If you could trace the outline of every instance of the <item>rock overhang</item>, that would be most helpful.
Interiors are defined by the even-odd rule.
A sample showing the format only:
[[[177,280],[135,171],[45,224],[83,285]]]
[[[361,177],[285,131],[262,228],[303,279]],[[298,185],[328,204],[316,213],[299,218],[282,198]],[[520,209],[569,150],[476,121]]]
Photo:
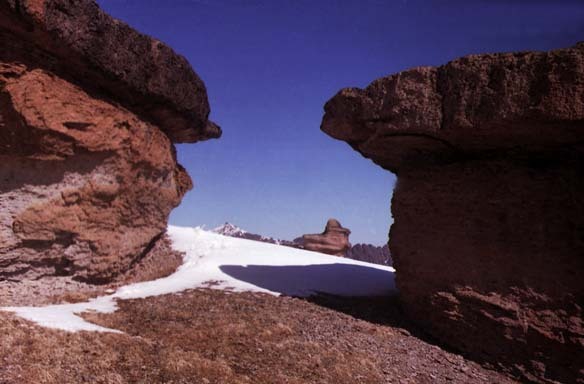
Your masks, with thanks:
[[[350,88],[342,90],[326,104],[321,130],[333,137],[345,141],[365,157],[398,175],[391,203],[393,221],[389,238],[389,248],[397,270],[396,281],[402,306],[410,318],[436,339],[482,362],[488,362],[530,382],[576,382],[582,379],[584,329],[576,319],[584,318],[577,298],[583,297],[584,287],[576,272],[584,269],[582,232],[584,207],[580,198],[584,189],[581,175],[584,168],[584,43],[573,47],[547,52],[526,52],[467,56],[436,68],[416,68],[376,80],[364,89]]]
[[[9,49],[16,39],[20,43],[25,42],[43,53],[43,67],[66,79],[79,84],[85,89],[91,89],[97,95],[114,100],[138,115],[153,122],[175,143],[186,143],[221,137],[222,132],[219,126],[208,119],[210,110],[205,85],[191,67],[186,59],[161,42],[136,31],[124,23],[108,15],[92,0],[69,1],[63,0],[0,0],[0,40],[5,48],[0,53],[0,57],[7,61],[20,62],[30,66],[38,66],[38,53]]]
[[[418,67],[376,80],[364,89],[344,88],[326,103],[321,130],[334,138],[345,141],[364,156],[386,169],[396,172],[403,168],[473,156],[493,157],[500,153],[541,153],[570,147],[581,154],[584,128],[584,43],[578,43],[574,47],[546,52],[529,52],[471,55],[457,59],[439,67]]]

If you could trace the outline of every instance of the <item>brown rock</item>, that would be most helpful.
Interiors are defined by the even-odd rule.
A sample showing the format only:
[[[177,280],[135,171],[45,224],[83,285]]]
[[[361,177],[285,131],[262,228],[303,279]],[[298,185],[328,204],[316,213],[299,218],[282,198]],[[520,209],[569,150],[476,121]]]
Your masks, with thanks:
[[[397,173],[398,179],[392,201],[393,224],[390,235],[390,247],[402,302],[408,314],[428,331],[443,342],[479,360],[497,364],[526,380],[542,382],[584,382],[584,283],[579,274],[584,270],[584,201],[578,197],[584,195],[584,44],[572,48],[553,51],[467,56],[437,68],[418,68],[374,81],[367,89],[345,89],[327,103],[322,129],[333,137],[347,141],[353,148],[383,167]]]
[[[148,245],[153,238],[165,230],[167,217],[171,209],[178,205],[183,195],[191,186],[189,178],[176,163],[172,143],[159,129],[128,111],[101,100],[92,98],[81,89],[42,70],[36,69],[8,79],[0,77],[2,86],[0,110],[3,136],[0,168],[2,216],[0,255],[3,267],[0,276],[25,275],[34,279],[44,274],[74,274],[82,279],[106,280],[123,271]]]
[[[0,208],[0,281],[17,281],[58,276],[69,276],[81,281],[97,283],[109,282],[143,259],[166,228],[168,215],[192,186],[191,178],[177,162],[173,142],[191,141],[212,137],[206,134],[208,106],[204,85],[183,59],[161,43],[138,33],[100,11],[93,1],[36,0],[20,1],[0,0]]]
[[[42,67],[93,92],[111,98],[136,114],[154,123],[168,135],[173,142],[191,142],[220,137],[221,129],[208,120],[209,107],[205,85],[192,69],[186,59],[161,42],[136,31],[124,23],[105,14],[93,0],[1,0],[0,5],[0,61],[25,63],[30,68]]]
[[[398,173],[403,167],[415,167],[417,163],[425,164],[433,160],[443,161],[464,156],[474,156],[478,153],[511,152],[515,150],[540,152],[544,150],[571,147],[581,142],[584,111],[582,96],[584,85],[584,42],[572,48],[548,52],[531,52],[466,56],[437,68],[425,67],[417,68],[376,80],[365,89],[348,88],[342,90],[326,104],[321,129],[333,137],[347,142],[364,156],[385,168]]]
[[[350,230],[342,227],[340,223],[335,219],[328,219],[324,232],[321,234],[306,234],[301,237],[300,243],[303,248],[312,251],[319,252],[339,256],[343,256],[347,250],[351,247],[349,240]]]

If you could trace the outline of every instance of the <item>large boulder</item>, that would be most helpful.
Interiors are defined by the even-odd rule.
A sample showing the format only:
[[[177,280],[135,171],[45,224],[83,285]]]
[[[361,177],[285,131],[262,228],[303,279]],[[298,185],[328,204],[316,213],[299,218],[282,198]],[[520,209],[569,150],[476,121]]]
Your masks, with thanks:
[[[480,360],[497,364],[524,379],[542,382],[584,382],[584,281],[580,276],[584,268],[584,111],[584,47],[582,43],[571,48],[545,52],[475,55],[462,58],[436,68],[416,68],[374,81],[365,89],[343,89],[326,104],[322,130],[332,136],[345,141],[362,154],[384,168],[396,173],[398,178],[392,201],[393,224],[390,233],[389,246],[397,273],[396,278],[404,308],[411,317],[439,340]]]
[[[143,35],[102,12],[92,0],[38,0],[0,0],[0,225],[0,281],[22,281],[58,275],[93,283],[109,282],[145,257],[165,230],[169,213],[192,186],[190,177],[177,162],[173,142],[195,141],[220,136],[220,129],[208,120],[209,107],[204,85],[185,60],[159,41]]]
[[[299,238],[298,242],[302,248],[312,251],[324,253],[339,256],[344,256],[345,252],[351,247],[349,240],[350,230],[343,227],[337,219],[328,219],[324,232],[320,234],[306,234]]]
[[[190,142],[220,137],[221,129],[207,119],[210,111],[205,85],[191,67],[186,59],[161,42],[136,31],[124,23],[104,13],[93,0],[0,0],[0,41],[2,60],[26,63],[28,68],[42,68],[91,90],[95,94],[111,98],[144,119],[150,120],[175,143]]]

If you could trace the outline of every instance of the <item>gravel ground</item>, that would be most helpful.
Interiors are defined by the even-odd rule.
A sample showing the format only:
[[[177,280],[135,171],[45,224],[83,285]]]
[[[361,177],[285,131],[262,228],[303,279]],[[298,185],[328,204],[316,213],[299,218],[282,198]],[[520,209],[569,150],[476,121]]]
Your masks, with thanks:
[[[343,300],[332,297],[323,297],[307,300],[253,293],[233,293],[205,289],[145,299],[120,302],[120,310],[113,314],[86,314],[86,318],[105,326],[122,330],[125,334],[92,333],[88,332],[70,333],[42,328],[0,311],[0,383],[222,383],[320,383],[342,384],[372,383],[515,383],[512,379],[440,348],[428,341],[404,320],[396,303],[389,299]]]

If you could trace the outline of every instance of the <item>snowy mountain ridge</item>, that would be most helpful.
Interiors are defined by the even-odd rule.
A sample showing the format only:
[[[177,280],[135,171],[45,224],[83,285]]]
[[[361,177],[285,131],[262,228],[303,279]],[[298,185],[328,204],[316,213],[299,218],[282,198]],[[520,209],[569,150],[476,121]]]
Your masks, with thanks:
[[[225,222],[224,224],[215,228],[211,230],[211,232],[227,236],[237,237],[241,235],[247,234],[248,232],[237,226],[228,222]]]
[[[292,241],[277,239],[270,237],[257,234],[251,233],[229,222],[225,222],[224,224],[211,230],[211,232],[222,235],[232,237],[258,241],[279,245],[282,245],[294,247],[298,247],[298,244]]]

